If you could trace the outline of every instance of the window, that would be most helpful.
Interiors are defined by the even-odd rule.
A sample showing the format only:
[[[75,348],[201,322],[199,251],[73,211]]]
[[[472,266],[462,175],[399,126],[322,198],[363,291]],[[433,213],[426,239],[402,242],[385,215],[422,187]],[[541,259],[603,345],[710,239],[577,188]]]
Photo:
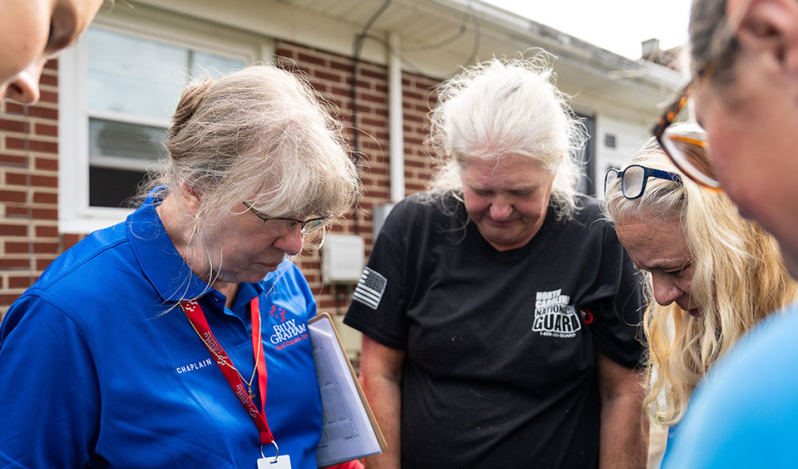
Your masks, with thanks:
[[[239,69],[269,54],[271,44],[263,39],[232,30],[226,34],[219,34],[219,27],[161,11],[137,8],[135,12],[125,12],[120,19],[99,18],[82,37],[75,48],[62,56],[60,69],[59,118],[60,165],[59,184],[59,227],[62,232],[86,232],[121,221],[130,211],[126,204],[149,169],[156,166],[166,153],[163,145],[170,119],[187,82],[209,76],[218,77]]]
[[[124,207],[148,168],[166,155],[163,146],[171,112],[175,109],[185,84],[193,77],[200,79],[207,74],[216,77],[244,67],[246,60],[201,51],[160,41],[138,37],[114,31],[93,28],[87,31],[87,102],[89,146],[89,207]]]
[[[579,192],[593,196],[596,196],[596,185],[594,179],[594,175],[599,180],[603,182],[603,174],[596,176],[596,170],[595,157],[596,153],[595,148],[595,117],[588,115],[577,113],[577,117],[581,118],[588,136],[588,140],[579,155],[579,160],[582,166],[583,171],[578,188]]]

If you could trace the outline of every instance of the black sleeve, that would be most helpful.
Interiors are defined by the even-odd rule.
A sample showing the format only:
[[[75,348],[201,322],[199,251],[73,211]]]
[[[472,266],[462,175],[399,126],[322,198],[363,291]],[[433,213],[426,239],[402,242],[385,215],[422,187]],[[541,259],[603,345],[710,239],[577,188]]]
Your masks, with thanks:
[[[642,316],[645,308],[645,304],[638,272],[625,250],[619,241],[613,227],[608,224],[604,228],[601,255],[601,261],[595,292],[595,301],[584,306],[593,314],[593,322],[590,326],[594,336],[598,352],[627,368],[637,367],[642,361],[644,348],[643,343]]]
[[[408,296],[405,283],[407,266],[405,250],[407,239],[408,200],[396,205],[387,218],[376,240],[371,254],[354,293],[353,300],[344,319],[344,323],[354,328],[383,345],[400,350],[406,350],[408,331],[406,311],[407,307],[406,300]]]

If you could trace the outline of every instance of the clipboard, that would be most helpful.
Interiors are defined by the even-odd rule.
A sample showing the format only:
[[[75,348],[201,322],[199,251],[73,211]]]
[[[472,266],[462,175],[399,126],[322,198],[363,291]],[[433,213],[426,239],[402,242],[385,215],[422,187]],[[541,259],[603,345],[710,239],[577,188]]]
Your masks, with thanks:
[[[366,398],[329,313],[323,312],[308,320],[308,328],[313,348],[314,359],[322,402],[323,414],[322,435],[316,454],[318,467],[325,467],[380,453],[386,451],[386,442]]]

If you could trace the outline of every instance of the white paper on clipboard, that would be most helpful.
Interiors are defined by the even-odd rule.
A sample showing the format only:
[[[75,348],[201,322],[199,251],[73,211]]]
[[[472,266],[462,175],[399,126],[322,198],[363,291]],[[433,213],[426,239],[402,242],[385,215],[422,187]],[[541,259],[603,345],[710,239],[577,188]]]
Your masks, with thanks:
[[[309,321],[309,328],[323,409],[322,435],[316,453],[318,467],[324,467],[380,453],[385,450],[385,441],[363,393],[353,368],[347,357],[330,315],[326,313],[320,313]]]

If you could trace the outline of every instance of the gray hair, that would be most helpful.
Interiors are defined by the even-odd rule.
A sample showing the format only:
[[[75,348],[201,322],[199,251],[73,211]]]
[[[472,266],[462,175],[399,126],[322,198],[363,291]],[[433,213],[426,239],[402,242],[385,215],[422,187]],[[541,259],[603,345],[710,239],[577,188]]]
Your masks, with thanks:
[[[299,218],[313,216],[332,218],[341,216],[352,204],[360,186],[356,170],[345,149],[340,125],[324,108],[325,103],[303,78],[272,65],[256,65],[216,80],[210,79],[188,85],[184,91],[175,113],[166,144],[169,155],[161,170],[154,174],[143,191],[162,185],[166,194],[179,190],[181,181],[202,196],[198,212],[202,224],[221,223],[227,213],[246,210],[241,202],[245,201],[269,216]]]
[[[530,59],[493,59],[469,68],[440,86],[438,106],[431,112],[431,131],[429,142],[436,152],[437,169],[429,187],[441,194],[459,194],[462,190],[461,172],[463,164],[470,158],[498,159],[508,156],[522,156],[533,159],[555,174],[551,198],[558,219],[570,218],[575,208],[577,191],[581,170],[574,156],[587,139],[583,123],[573,113],[568,103],[570,98],[555,87],[556,75],[551,67],[552,56],[541,50]]]
[[[726,15],[727,0],[693,0],[690,17],[689,32],[691,56],[691,68],[695,74],[702,75],[712,67],[712,79],[719,83],[726,83],[734,79],[732,70],[739,47],[734,30]]]

